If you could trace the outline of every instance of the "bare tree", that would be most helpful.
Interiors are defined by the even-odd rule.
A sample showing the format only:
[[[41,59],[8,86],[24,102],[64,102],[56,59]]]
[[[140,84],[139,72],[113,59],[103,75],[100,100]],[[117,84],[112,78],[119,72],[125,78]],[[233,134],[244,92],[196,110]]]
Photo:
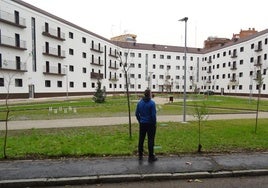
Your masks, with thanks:
[[[15,75],[17,75],[17,72],[15,71],[10,71],[14,65],[13,66],[11,61],[4,60],[3,66],[6,67],[6,71],[4,67],[3,69],[2,74],[4,82],[3,84],[6,89],[5,105],[6,109],[5,114],[5,120],[4,118],[5,124],[5,130],[3,146],[3,154],[4,158],[7,158],[6,149],[7,145],[8,129],[8,122],[10,118],[10,109],[9,104],[10,92],[10,88],[14,79]],[[25,63],[23,63],[19,62],[19,67],[16,67],[16,70],[26,70],[26,65],[29,58],[32,54],[33,53],[29,53],[29,55],[27,58]]]
[[[262,70],[262,68],[261,63],[259,66],[258,63],[255,65],[260,67],[258,68],[260,69],[256,71],[256,76],[255,80],[257,84],[258,88],[257,102],[256,109],[255,127],[255,133],[257,133],[258,119],[259,111],[259,107],[261,95],[261,90],[263,83],[263,77],[261,72]]]
[[[130,67],[128,63],[128,61],[129,49],[127,53],[124,53],[125,59],[124,61],[122,57],[122,56],[117,50],[117,54],[119,58],[120,64],[121,65],[123,66],[123,70],[125,78],[126,91],[127,95],[128,112],[129,126],[129,135],[130,139],[132,138],[132,134],[131,119],[130,101],[129,90],[129,83],[128,72]]]
[[[11,81],[12,81],[14,76],[16,75],[12,74],[6,74],[8,75],[4,76],[4,83],[3,83],[6,89],[7,93],[6,92],[5,103],[5,120],[4,118],[5,124],[5,130],[3,146],[3,154],[4,158],[7,158],[6,149],[7,144],[8,130],[8,124],[10,112],[9,103],[8,103],[10,92]]]
[[[198,152],[200,153],[202,149],[201,140],[201,127],[202,121],[206,120],[208,117],[208,110],[206,105],[203,101],[203,104],[200,106],[198,106],[196,102],[194,105],[194,112],[193,116],[197,119],[198,125],[198,137],[199,135],[198,142]]]

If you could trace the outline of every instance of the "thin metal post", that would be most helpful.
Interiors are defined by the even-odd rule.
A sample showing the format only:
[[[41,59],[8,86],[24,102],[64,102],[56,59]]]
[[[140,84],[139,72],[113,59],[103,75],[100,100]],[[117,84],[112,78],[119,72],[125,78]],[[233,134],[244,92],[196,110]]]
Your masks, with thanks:
[[[184,56],[184,86],[183,101],[183,122],[186,122],[186,73],[187,73],[186,69],[187,59],[187,25],[188,17],[185,17],[179,20],[180,21],[184,21],[185,23],[185,41]]]

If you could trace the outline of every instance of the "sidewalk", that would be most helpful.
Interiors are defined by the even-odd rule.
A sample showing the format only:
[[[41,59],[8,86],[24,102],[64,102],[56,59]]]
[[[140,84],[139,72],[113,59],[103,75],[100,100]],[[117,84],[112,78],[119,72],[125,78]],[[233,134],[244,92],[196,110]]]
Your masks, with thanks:
[[[7,161],[0,161],[0,187],[23,187],[61,185],[88,184],[99,183],[116,182],[137,181],[146,180],[189,179],[242,176],[268,175],[268,152],[265,153],[241,153],[210,155],[191,155],[160,157],[158,161],[154,163],[148,163],[146,158],[141,162],[136,158],[132,157],[118,158],[82,158],[72,159],[68,158],[47,160],[29,160]]]
[[[128,124],[129,118],[125,116],[123,117],[108,117],[88,118],[66,119],[44,120],[36,120],[14,121],[8,121],[8,129],[11,130],[29,129],[36,128],[34,129],[45,128],[54,128],[75,127],[98,126],[111,125]],[[256,117],[256,113],[244,113],[240,114],[225,114],[209,115],[208,120],[233,119],[251,119]],[[165,122],[182,122],[183,120],[182,115],[165,115],[161,116],[157,116],[158,123]],[[259,118],[268,118],[268,112],[259,112]],[[186,121],[191,121],[196,120],[193,116],[186,116]],[[5,122],[0,122],[0,130],[5,130]],[[131,123],[138,123],[135,117],[131,116]]]

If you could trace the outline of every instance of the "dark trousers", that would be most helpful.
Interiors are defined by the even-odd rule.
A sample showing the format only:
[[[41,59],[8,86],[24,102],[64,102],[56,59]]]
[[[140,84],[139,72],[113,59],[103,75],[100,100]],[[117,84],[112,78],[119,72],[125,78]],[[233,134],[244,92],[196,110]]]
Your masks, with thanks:
[[[154,156],[154,143],[156,131],[156,125],[150,124],[140,124],[139,135],[139,141],[138,148],[139,156],[142,156],[143,154],[143,149],[144,141],[147,133],[148,142],[148,144],[149,158],[155,157]]]

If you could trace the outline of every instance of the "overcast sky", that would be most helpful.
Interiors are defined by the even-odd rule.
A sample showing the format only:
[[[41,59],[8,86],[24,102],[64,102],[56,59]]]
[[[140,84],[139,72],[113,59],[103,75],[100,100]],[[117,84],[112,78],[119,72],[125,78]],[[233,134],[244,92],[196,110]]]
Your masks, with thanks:
[[[243,1],[233,0],[23,0],[29,3],[55,15],[82,27],[106,38],[110,38],[121,34],[130,33],[137,35],[137,42],[168,45],[184,46],[184,22],[177,21],[184,17],[188,17],[187,28],[187,46],[192,47],[203,47],[203,43],[209,36],[213,36],[231,38],[234,33],[239,33],[241,29],[255,28],[256,30],[260,31],[268,28],[268,18],[266,0],[247,0]]]

